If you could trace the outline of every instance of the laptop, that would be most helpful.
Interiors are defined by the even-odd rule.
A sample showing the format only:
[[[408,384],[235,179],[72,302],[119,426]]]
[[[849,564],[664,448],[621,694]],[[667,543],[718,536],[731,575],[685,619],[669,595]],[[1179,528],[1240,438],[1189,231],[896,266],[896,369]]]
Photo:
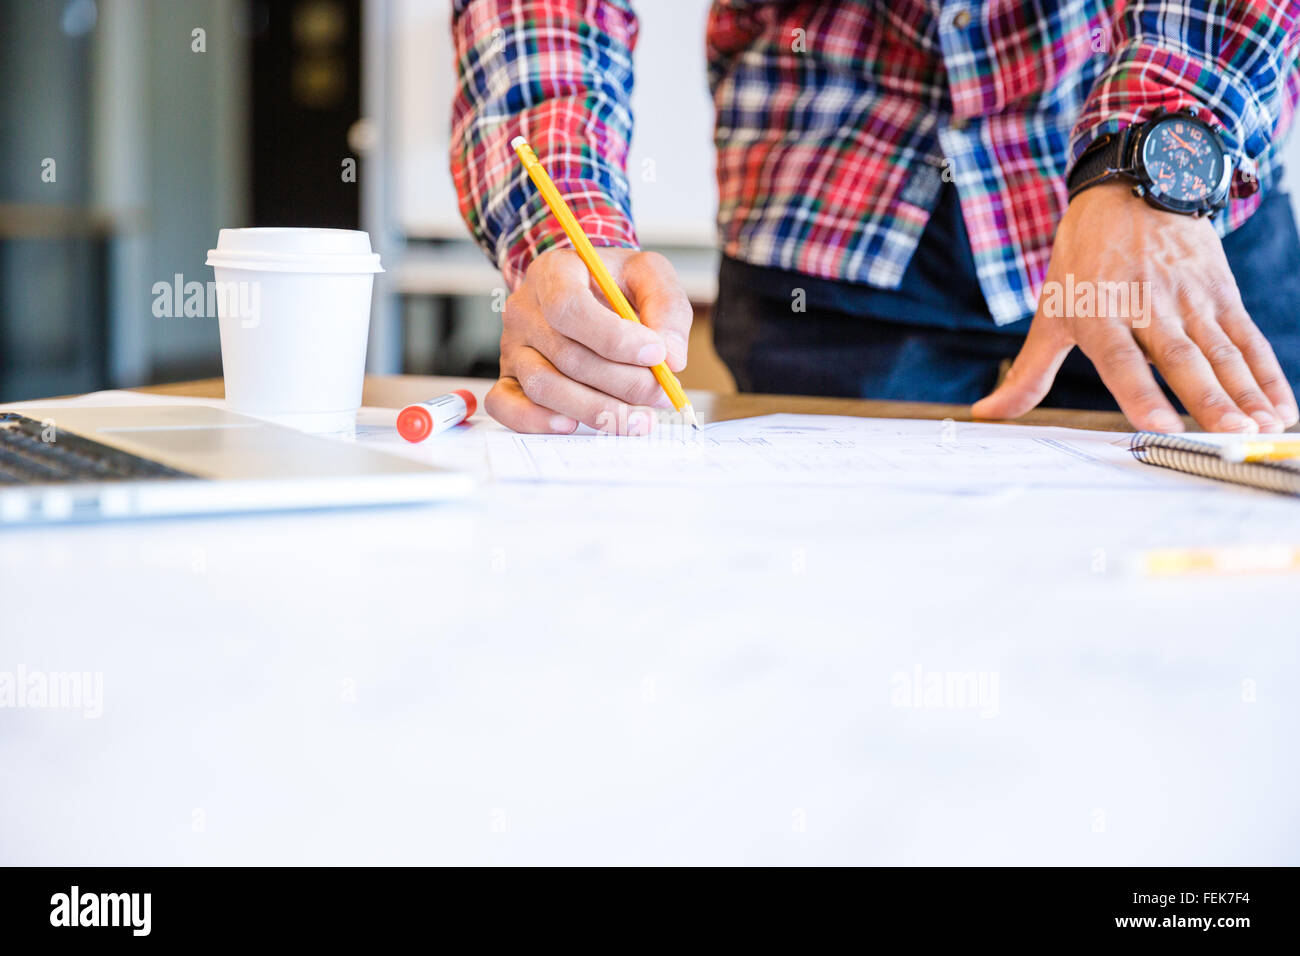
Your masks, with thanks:
[[[73,521],[405,504],[440,501],[465,496],[473,490],[473,478],[352,443],[314,436],[210,406],[33,407],[0,413],[0,527]]]

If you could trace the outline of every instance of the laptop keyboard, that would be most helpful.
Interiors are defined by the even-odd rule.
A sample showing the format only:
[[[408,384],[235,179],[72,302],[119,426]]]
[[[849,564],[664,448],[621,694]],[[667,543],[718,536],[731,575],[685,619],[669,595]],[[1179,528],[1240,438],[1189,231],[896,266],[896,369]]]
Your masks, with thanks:
[[[14,413],[0,412],[0,485],[101,482],[195,477],[158,463],[56,428],[54,423],[45,423]]]

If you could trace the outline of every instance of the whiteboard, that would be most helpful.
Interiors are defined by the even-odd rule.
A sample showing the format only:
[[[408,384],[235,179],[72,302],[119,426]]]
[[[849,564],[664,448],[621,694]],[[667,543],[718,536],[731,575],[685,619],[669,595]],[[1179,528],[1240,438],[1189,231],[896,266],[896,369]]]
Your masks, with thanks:
[[[642,28],[635,56],[637,81],[633,96],[635,132],[628,166],[634,217],[643,244],[715,246],[716,183],[712,137],[713,109],[707,86],[705,55],[705,27],[710,0],[642,0],[636,7]],[[465,238],[468,234],[457,209],[448,160],[451,105],[455,84],[454,54],[450,33],[451,0],[395,0],[391,24],[392,164],[394,183],[390,195],[392,220],[410,238]]]

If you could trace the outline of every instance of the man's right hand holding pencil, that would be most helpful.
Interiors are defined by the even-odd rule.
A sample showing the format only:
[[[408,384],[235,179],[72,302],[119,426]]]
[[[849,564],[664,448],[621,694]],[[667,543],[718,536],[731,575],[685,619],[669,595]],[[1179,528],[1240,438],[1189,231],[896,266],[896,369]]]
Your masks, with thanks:
[[[673,408],[650,368],[664,361],[674,373],[686,368],[692,308],[669,260],[657,253],[617,248],[601,248],[598,253],[644,324],[627,321],[610,309],[576,251],[557,247],[540,255],[527,268],[523,281],[507,300],[504,313],[499,379],[487,396],[485,406],[491,416],[516,432],[570,434],[582,423],[601,431],[622,434],[647,434],[657,421],[656,408]]]

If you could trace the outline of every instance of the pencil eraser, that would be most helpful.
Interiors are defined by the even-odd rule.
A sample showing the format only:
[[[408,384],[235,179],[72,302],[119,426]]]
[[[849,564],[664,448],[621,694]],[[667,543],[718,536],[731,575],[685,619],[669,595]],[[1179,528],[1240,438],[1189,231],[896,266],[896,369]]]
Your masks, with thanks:
[[[474,415],[477,410],[477,400],[473,393],[468,390],[461,389],[459,390],[454,390],[452,394],[459,396],[465,402],[467,410],[465,418],[466,420]]]
[[[522,145],[527,145],[526,139],[522,136],[516,136],[510,143],[512,149],[516,150]]]

